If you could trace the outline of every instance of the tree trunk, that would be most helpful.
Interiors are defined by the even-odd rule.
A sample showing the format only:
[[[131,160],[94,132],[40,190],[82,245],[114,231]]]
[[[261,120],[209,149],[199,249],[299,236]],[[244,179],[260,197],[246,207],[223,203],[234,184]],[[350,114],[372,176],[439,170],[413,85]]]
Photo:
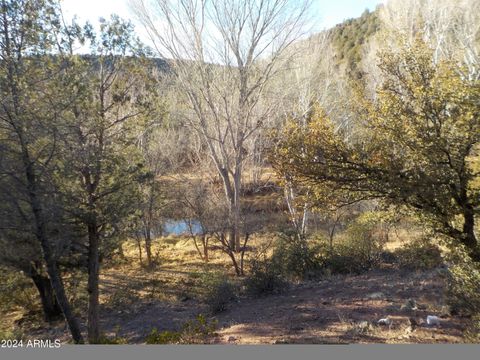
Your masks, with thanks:
[[[227,255],[231,258],[232,262],[232,263],[234,266],[235,272],[237,276],[242,276],[241,271],[235,258],[235,253],[232,251],[227,251]]]
[[[150,183],[150,187],[149,200],[147,218],[145,222],[145,246],[147,261],[147,265],[149,269],[153,267],[151,248],[152,240],[151,238],[152,226],[154,215],[155,188],[155,179]]]
[[[330,251],[333,251],[333,242],[337,225],[338,225],[340,218],[340,216],[336,214],[333,225],[329,233],[329,239]]]
[[[231,251],[234,252],[236,251],[236,231],[235,226],[233,223],[231,226],[228,241],[229,239],[229,246]]]
[[[247,243],[251,234],[247,233],[246,232],[243,246],[241,250],[240,268],[240,273],[243,277],[244,273],[244,256],[246,251]]]
[[[152,242],[151,237],[151,233],[150,228],[147,228],[145,232],[145,247],[147,262],[147,266],[148,268],[152,268],[153,264],[152,259],[151,246]]]
[[[25,173],[27,181],[29,199],[35,223],[35,234],[41,246],[43,255],[46,265],[48,275],[50,279],[51,286],[55,293],[58,303],[61,308],[69,327],[73,339],[75,343],[83,343],[83,338],[81,334],[78,322],[71,309],[70,305],[66,296],[63,284],[54,256],[51,246],[47,238],[42,206],[37,196],[37,188],[36,177],[28,151],[19,133],[20,142],[22,143],[23,161],[25,168]]]
[[[89,343],[93,344],[98,343],[100,334],[99,331],[99,236],[97,226],[95,220],[88,224],[88,238],[89,242],[88,259],[88,292],[89,296],[88,303],[88,325],[87,330]]]
[[[193,242],[197,252],[198,253],[201,260],[204,261],[205,261],[204,256],[202,253],[202,252],[199,247],[197,242],[196,235],[191,235]]]
[[[228,255],[231,259],[235,270],[236,275],[239,276],[241,275],[241,272],[235,257],[235,252],[231,249],[230,244],[231,238],[227,239],[224,233],[221,233],[219,237],[218,238],[219,242],[223,245],[222,251]]]
[[[229,222],[230,220],[228,243],[231,251],[236,251],[240,247],[238,235],[239,223],[239,195],[237,185],[237,176],[234,177],[232,186],[230,178],[228,171],[223,167],[218,166],[219,173],[223,182],[226,199],[229,206],[228,210],[229,212]]]
[[[233,215],[234,231],[235,232],[234,239],[235,248],[234,248],[236,252],[240,252],[241,245],[240,240],[240,214],[241,206],[240,202],[241,188],[241,159],[239,163],[236,167],[234,178],[234,211]]]
[[[203,236],[203,240],[202,238],[203,244],[204,262],[207,263],[209,262],[208,245],[208,237],[204,235]]]
[[[142,251],[141,238],[140,236],[136,236],[136,238],[139,254],[139,258],[140,266],[143,266]]]
[[[475,262],[480,262],[480,251],[476,237],[475,232],[475,217],[473,207],[470,205],[466,205],[464,211],[463,239],[463,244],[468,248],[470,255]]]
[[[52,322],[59,319],[63,317],[62,311],[56,297],[49,278],[41,273],[35,266],[31,265],[30,268],[30,276],[34,283],[39,293],[42,305],[45,321]]]

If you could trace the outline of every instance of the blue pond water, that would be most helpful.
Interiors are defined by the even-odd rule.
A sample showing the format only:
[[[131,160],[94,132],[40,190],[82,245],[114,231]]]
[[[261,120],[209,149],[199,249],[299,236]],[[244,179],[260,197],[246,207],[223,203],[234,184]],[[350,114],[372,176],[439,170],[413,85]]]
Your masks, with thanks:
[[[163,230],[163,235],[181,235],[190,234],[189,222],[185,220],[169,220],[164,223]],[[193,234],[200,234],[202,231],[202,227],[198,221],[192,221],[191,223]]]

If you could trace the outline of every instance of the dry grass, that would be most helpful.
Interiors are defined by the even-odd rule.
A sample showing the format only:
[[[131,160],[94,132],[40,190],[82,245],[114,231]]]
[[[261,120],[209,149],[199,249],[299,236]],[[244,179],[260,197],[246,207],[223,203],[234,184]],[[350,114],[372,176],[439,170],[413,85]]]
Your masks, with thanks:
[[[443,304],[443,280],[435,271],[405,272],[390,269],[383,269],[356,276],[333,276],[320,280],[295,284],[286,293],[260,298],[242,297],[238,303],[231,304],[226,311],[213,317],[219,322],[218,336],[211,342],[220,343],[258,344],[291,343],[452,343],[464,342],[462,332],[465,327],[465,319],[453,317],[444,318],[440,328],[430,328],[423,325],[412,329],[409,319],[412,315],[400,312],[401,306],[411,297],[425,306],[413,315],[420,319],[429,314],[441,315]],[[119,263],[104,264],[101,273],[102,328],[106,335],[113,336],[117,334],[132,343],[142,343],[152,328],[163,330],[176,330],[199,314],[208,314],[208,306],[202,300],[202,283],[206,273],[217,272],[226,273],[234,281],[241,281],[234,274],[230,259],[218,249],[210,252],[210,261],[206,265],[200,258],[191,239],[181,236],[170,236],[154,240],[152,251],[158,263],[153,269],[147,269],[140,264],[137,243],[128,240],[123,246],[125,259]],[[58,338],[68,342],[68,332],[63,324],[49,325],[40,323],[24,329],[29,337]],[[271,243],[273,235],[253,236],[250,243],[252,250],[246,253],[246,262]],[[395,249],[402,245],[412,234],[411,230],[401,230],[391,237],[386,249]],[[25,314],[12,311],[5,319],[9,327]],[[375,322],[388,315],[393,319],[393,325],[389,327],[378,326]],[[372,300],[369,296],[378,291],[385,295],[380,299]],[[85,311],[80,310],[81,322],[85,323]],[[86,290],[83,282],[79,289]]]
[[[202,275],[212,272],[217,272],[226,274],[235,280],[234,270],[230,259],[227,254],[218,249],[209,250],[209,260],[206,264],[199,256],[191,238],[182,236],[175,236],[171,235],[154,241],[152,245],[152,250],[157,264],[155,268],[148,270],[139,261],[138,245],[132,241],[127,242],[122,246],[126,261],[103,270],[101,274],[102,302],[106,304],[114,292],[124,288],[134,289],[138,297],[173,302],[186,298],[198,298],[202,293]],[[269,237],[253,236],[248,245],[252,249],[245,254],[245,264],[260,251],[265,250],[271,242]]]

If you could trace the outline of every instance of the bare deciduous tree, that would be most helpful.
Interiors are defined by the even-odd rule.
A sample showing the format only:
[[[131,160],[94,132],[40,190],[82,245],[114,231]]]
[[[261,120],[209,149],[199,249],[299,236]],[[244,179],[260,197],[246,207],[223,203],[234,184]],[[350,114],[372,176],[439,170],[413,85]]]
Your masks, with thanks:
[[[480,45],[478,38],[480,31],[480,3],[476,0],[424,0],[420,1],[410,0],[391,0],[381,9],[380,14],[384,29],[382,36],[382,43],[390,43],[402,35],[411,40],[420,35],[426,43],[434,50],[434,62],[445,58],[458,60],[464,64],[467,70],[465,75],[471,80],[478,80],[480,76]]]
[[[184,98],[180,100],[188,104],[183,116],[185,123],[204,143],[222,181],[228,206],[230,229],[229,240],[233,249],[240,251],[240,225],[242,178],[244,163],[249,151],[248,142],[262,127],[274,111],[275,101],[265,101],[267,86],[272,79],[284,69],[282,58],[288,48],[302,33],[309,5],[309,1],[273,0],[256,1],[192,0],[158,0],[154,1],[132,0],[131,5],[137,17],[145,27],[161,57],[172,59],[174,76]]]
[[[325,32],[314,35],[306,40],[297,43],[290,49],[298,55],[291,58],[288,66],[289,70],[279,79],[279,83],[290,85],[286,87],[278,86],[279,91],[284,92],[284,101],[282,105],[280,119],[292,119],[302,126],[306,126],[310,119],[310,115],[316,106],[324,108],[336,121],[339,128],[348,128],[350,124],[350,118],[346,111],[346,105],[349,101],[345,81],[340,75],[335,59],[330,33]],[[284,195],[292,225],[298,237],[302,239],[306,237],[308,223],[312,216],[312,202],[308,189],[303,189],[292,181],[287,174],[283,179]]]

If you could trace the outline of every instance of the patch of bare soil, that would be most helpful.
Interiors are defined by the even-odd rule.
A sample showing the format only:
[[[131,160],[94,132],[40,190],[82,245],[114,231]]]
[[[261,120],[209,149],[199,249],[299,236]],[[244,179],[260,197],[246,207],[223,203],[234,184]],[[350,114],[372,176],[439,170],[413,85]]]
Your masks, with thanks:
[[[462,334],[468,319],[446,314],[444,304],[444,281],[439,271],[412,272],[388,269],[371,271],[362,275],[335,276],[319,281],[311,281],[293,285],[285,293],[258,298],[241,298],[222,313],[210,318],[218,320],[218,331],[210,343],[225,344],[290,344],[399,343],[460,343],[464,341]],[[182,278],[180,273],[170,274],[168,270],[157,270],[147,277],[132,278],[131,274],[122,274],[117,272],[106,273],[101,281],[104,292],[114,294],[114,289],[137,289],[137,296],[122,304],[112,303],[111,299],[103,303],[101,316],[104,335],[124,338],[130,343],[142,344],[152,329],[165,330],[179,330],[185,322],[193,319],[199,314],[208,314],[207,306],[194,297],[181,294],[195,293],[194,289],[189,289],[188,277]],[[57,338],[67,342],[69,338],[67,330],[63,323],[55,326],[40,326],[28,332],[29,337]],[[163,276],[180,276],[174,290],[159,280],[159,273]],[[425,321],[428,314],[440,317],[440,325],[428,326]],[[390,325],[379,325],[377,320],[389,317]],[[414,309],[406,307],[412,300],[416,303]],[[151,287],[152,278],[157,279],[156,288]],[[179,292],[178,284],[183,284],[184,289]],[[162,297],[154,296],[155,292],[162,293]]]
[[[217,341],[221,343],[254,344],[296,343],[300,344],[311,343],[454,343],[463,342],[462,333],[467,320],[442,314],[443,282],[437,271],[418,273],[407,273],[394,270],[381,270],[358,276],[336,276],[324,281],[301,284],[294,287],[281,296],[272,296],[259,299],[246,299],[235,305],[227,312],[218,317],[221,327]],[[425,321],[428,314],[440,317],[440,325],[433,327],[428,326]],[[388,317],[391,321],[391,325],[379,325],[377,320]],[[410,310],[404,306],[411,299],[416,301],[415,309]]]

